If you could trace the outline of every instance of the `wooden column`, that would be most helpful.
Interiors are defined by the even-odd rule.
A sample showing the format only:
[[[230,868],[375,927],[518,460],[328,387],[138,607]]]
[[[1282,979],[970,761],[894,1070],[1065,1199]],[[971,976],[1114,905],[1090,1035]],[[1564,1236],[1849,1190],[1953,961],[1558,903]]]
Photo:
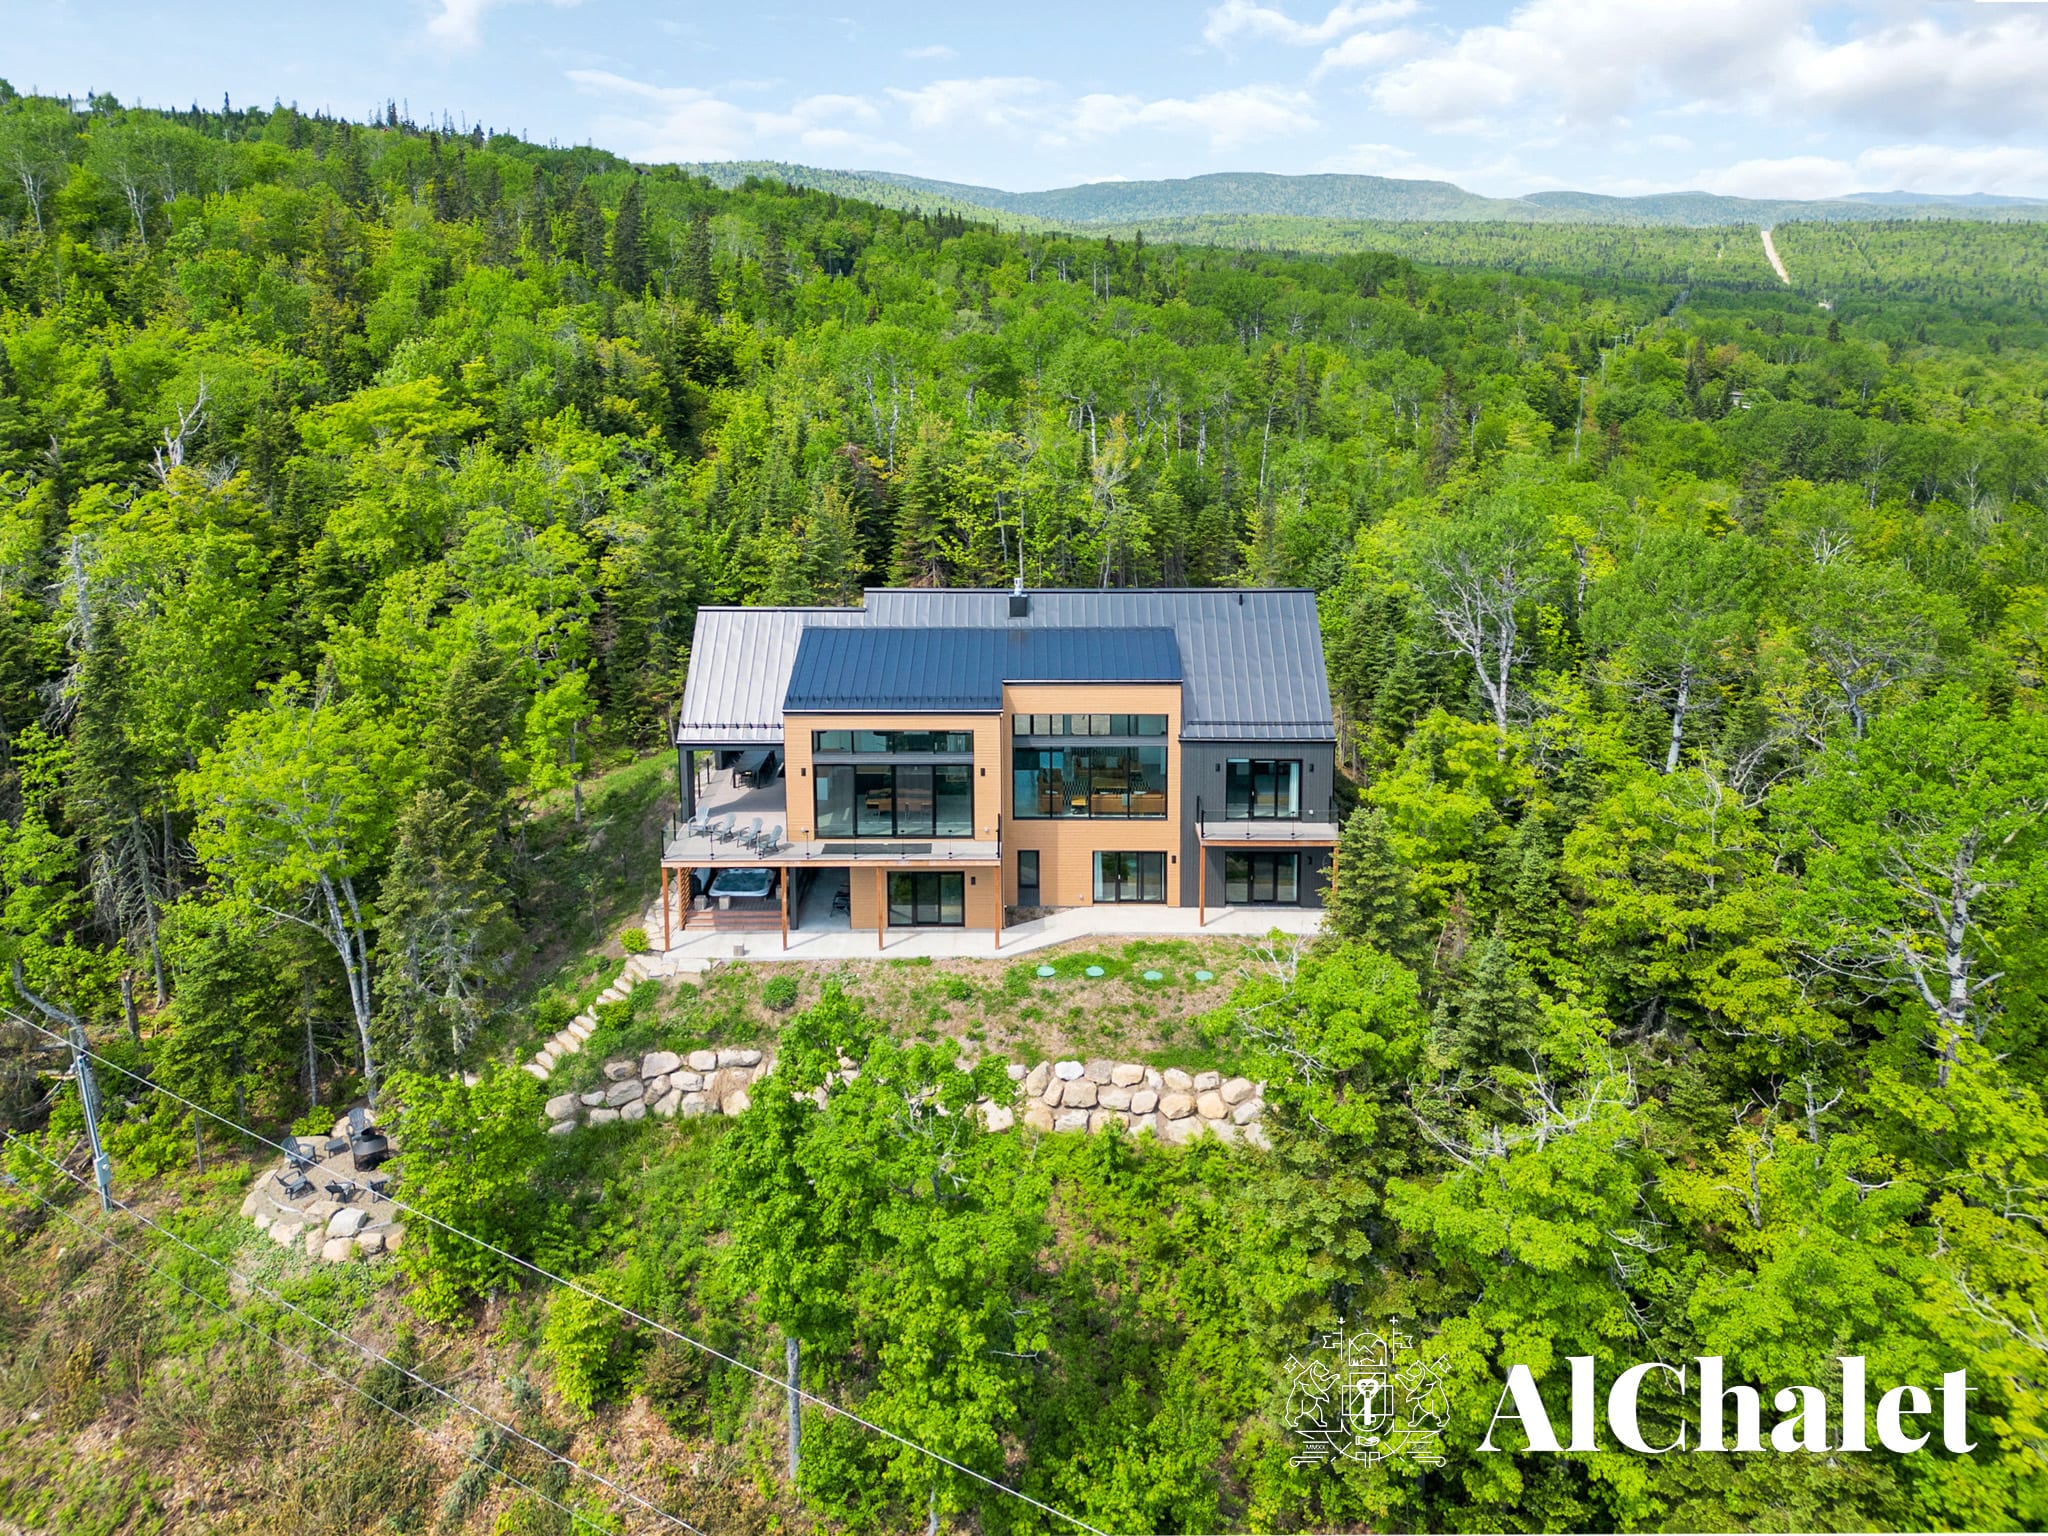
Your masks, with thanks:
[[[789,869],[785,867],[780,871],[779,884],[781,899],[781,928],[782,948],[786,951],[788,947],[789,918],[788,907]]]
[[[877,947],[879,952],[884,946],[884,935],[887,919],[885,872],[878,864],[875,869],[876,883],[877,918]]]
[[[675,880],[677,891],[677,908],[680,918],[680,927],[686,934],[689,917],[691,894],[691,866],[684,865],[678,867],[675,874]]]
[[[1333,844],[1331,854],[1329,887],[1325,905],[1336,897],[1338,889],[1339,857],[1337,849]]]
[[[1206,927],[1206,871],[1207,845],[1202,842],[1199,846],[1198,861],[1198,927]]]
[[[664,863],[661,867],[661,899],[664,945],[664,952],[671,946],[670,919],[669,901],[670,879],[668,866]]]
[[[999,865],[992,875],[995,880],[994,927],[993,931],[994,949],[999,953],[1004,920],[1005,909],[1004,902],[1006,873]]]

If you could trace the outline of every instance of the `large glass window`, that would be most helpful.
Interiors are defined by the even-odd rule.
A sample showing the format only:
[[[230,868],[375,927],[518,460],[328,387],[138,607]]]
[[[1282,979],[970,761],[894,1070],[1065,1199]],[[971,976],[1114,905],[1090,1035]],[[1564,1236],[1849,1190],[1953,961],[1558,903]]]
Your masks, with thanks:
[[[864,764],[814,764],[816,825],[819,836],[889,837],[902,836],[972,837],[974,830],[973,775],[972,765]]]
[[[1224,862],[1225,900],[1234,904],[1299,904],[1299,855],[1294,853],[1246,852],[1226,853]]]
[[[1168,717],[1162,714],[1057,714],[1033,713],[1013,716],[1013,734],[1026,737],[1071,736],[1136,737],[1162,736],[1166,734]]]
[[[888,875],[888,922],[895,926],[964,926],[964,899],[965,877],[962,873],[914,871]]]
[[[1166,856],[1163,852],[1118,852],[1098,851],[1095,855],[1095,901],[1164,903]]]
[[[1018,852],[1018,884],[1019,906],[1036,907],[1041,904],[1040,889],[1040,850],[1026,849]]]
[[[1020,747],[1013,749],[1013,815],[1028,819],[1069,816],[1112,819],[1163,818],[1167,813],[1167,748],[1163,746],[1095,746],[1054,748]]]
[[[973,770],[970,765],[940,765],[933,770],[935,787],[935,835],[942,837],[971,837],[974,833]]]
[[[1296,819],[1300,814],[1300,786],[1302,765],[1300,760],[1232,759],[1226,761],[1225,820]]]
[[[816,831],[820,837],[847,837],[855,835],[855,789],[856,769],[850,765],[816,765],[815,772]]]
[[[813,752],[820,754],[900,755],[930,755],[937,756],[970,754],[973,749],[972,733],[967,731],[939,731],[819,730],[813,732]]]

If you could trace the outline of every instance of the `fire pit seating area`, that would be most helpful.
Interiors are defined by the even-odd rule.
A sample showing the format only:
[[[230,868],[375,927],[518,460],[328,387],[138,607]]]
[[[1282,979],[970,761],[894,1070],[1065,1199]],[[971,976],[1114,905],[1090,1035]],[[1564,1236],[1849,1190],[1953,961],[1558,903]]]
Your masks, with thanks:
[[[379,1171],[397,1154],[391,1138],[366,1107],[356,1106],[335,1122],[328,1138],[286,1137],[282,1159],[258,1175],[242,1202],[241,1213],[282,1247],[301,1247],[306,1256],[334,1264],[358,1256],[371,1257],[396,1252],[403,1242],[403,1230],[389,1201],[392,1173]]]

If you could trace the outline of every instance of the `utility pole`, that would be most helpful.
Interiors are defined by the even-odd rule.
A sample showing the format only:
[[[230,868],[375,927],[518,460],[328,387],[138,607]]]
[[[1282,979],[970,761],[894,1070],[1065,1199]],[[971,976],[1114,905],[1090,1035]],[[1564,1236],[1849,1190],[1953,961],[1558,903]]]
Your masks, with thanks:
[[[788,1429],[788,1476],[793,1487],[796,1483],[799,1464],[800,1418],[800,1342],[794,1334],[786,1335],[785,1348]]]
[[[74,1023],[68,1033],[73,1055],[74,1073],[85,1118],[89,1145],[92,1154],[95,1179],[104,1212],[111,1212],[113,1208],[111,1196],[111,1161],[102,1144],[98,1126],[99,1105],[96,1085],[89,1064],[84,1027]]]

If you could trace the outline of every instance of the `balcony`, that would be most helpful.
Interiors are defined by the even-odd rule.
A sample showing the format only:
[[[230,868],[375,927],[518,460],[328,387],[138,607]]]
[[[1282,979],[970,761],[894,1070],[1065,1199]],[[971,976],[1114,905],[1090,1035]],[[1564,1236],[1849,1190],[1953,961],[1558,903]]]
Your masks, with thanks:
[[[792,837],[786,779],[759,787],[733,786],[720,774],[709,789],[699,793],[699,811],[716,829],[731,823],[735,831],[752,833],[757,822],[763,835],[782,827],[781,845],[772,853],[762,853],[733,838],[723,839],[675,822],[668,824],[662,861],[667,865],[749,867],[882,865],[924,868],[999,864],[1001,839],[852,839],[801,840]]]
[[[1269,847],[1329,847],[1337,844],[1339,828],[1332,822],[1270,818],[1238,820],[1202,820],[1197,823],[1198,838],[1201,844],[1221,847],[1244,846]]]

